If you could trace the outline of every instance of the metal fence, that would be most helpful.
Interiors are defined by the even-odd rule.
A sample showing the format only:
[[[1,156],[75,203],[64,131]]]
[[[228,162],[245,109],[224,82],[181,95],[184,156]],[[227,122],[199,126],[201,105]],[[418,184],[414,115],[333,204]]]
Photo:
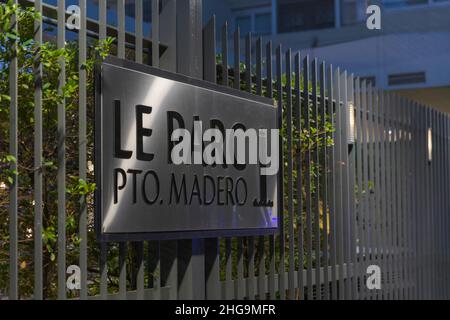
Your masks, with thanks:
[[[143,63],[144,55],[152,66],[276,99],[279,107],[279,124],[283,129],[283,157],[280,214],[284,222],[277,235],[129,243],[88,243],[88,233],[93,232],[88,196],[81,196],[78,218],[80,243],[78,264],[81,271],[81,289],[69,295],[84,299],[416,299],[448,298],[450,286],[448,274],[449,262],[449,119],[447,115],[394,94],[379,90],[345,71],[313,58],[278,47],[235,31],[231,33],[225,24],[217,31],[214,17],[203,28],[201,0],[151,0],[151,38],[143,38],[143,0],[135,0],[135,33],[125,32],[125,0],[117,0],[118,27],[107,25],[107,0],[98,0],[99,22],[86,18],[86,0],[80,0],[79,64],[86,62],[87,36],[103,38],[110,34],[117,38],[117,57],[125,58],[127,47],[133,51],[136,62]],[[18,232],[20,215],[18,201],[19,183],[16,175],[9,193],[9,288],[1,288],[11,299],[24,298],[43,299],[45,286],[42,229],[43,209],[46,204],[43,198],[43,170],[34,170],[34,185],[34,293],[30,297],[20,296],[19,275],[20,241]],[[57,112],[58,133],[57,192],[57,299],[68,297],[66,285],[66,157],[65,105],[60,103]],[[87,179],[87,146],[94,142],[87,132],[86,70],[79,68],[78,151],[79,178]],[[11,166],[21,174],[18,140],[18,115],[17,61],[13,59],[10,65],[10,152],[18,161]],[[37,80],[34,92],[34,169],[43,167],[42,89]],[[44,12],[44,20],[57,25],[57,46],[65,47],[65,0],[58,0],[57,8],[34,0],[36,11]],[[379,266],[381,271],[381,289],[369,289],[366,285],[369,265]],[[92,271],[88,257],[98,247],[98,270]],[[43,41],[42,20],[37,20],[35,39],[39,44]],[[109,262],[118,258],[118,273],[110,274]],[[301,152],[297,139],[306,139],[307,148]],[[35,76],[42,76],[42,66],[36,63]],[[92,283],[99,286],[99,293],[91,294]],[[64,66],[59,77],[61,85],[65,80]],[[217,37],[221,37],[221,47],[216,49]]]

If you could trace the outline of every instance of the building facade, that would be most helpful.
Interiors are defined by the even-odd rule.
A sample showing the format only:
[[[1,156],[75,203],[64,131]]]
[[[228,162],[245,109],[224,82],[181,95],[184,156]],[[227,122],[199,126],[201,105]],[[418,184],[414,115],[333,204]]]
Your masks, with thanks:
[[[446,112],[450,111],[450,0],[382,0],[378,1],[352,0],[250,0],[243,1],[229,0],[224,1],[204,0],[204,19],[215,13],[219,26],[227,20],[232,29],[239,25],[242,36],[249,32],[256,36],[271,39],[275,45],[292,48],[326,61],[346,68],[358,76],[365,78],[380,88],[395,91]],[[371,4],[378,4],[381,9],[381,30],[369,30],[366,26],[366,7]]]

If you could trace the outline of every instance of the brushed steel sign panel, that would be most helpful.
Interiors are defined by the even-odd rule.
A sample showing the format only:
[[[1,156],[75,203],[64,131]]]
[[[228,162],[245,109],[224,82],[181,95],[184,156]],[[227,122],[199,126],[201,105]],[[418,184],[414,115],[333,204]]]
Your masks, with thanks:
[[[277,110],[270,99],[258,98],[232,90],[223,89],[216,85],[117,59],[109,58],[97,68],[95,144],[96,154],[95,172],[97,186],[95,203],[96,209],[96,227],[101,239],[130,239],[181,238],[202,236],[247,234],[252,231],[256,234],[273,233],[278,226],[277,193],[278,174],[261,176],[261,164],[234,165],[230,164],[173,164],[171,156],[172,149],[177,142],[171,142],[171,136],[176,128],[185,128],[191,132],[192,139],[191,144],[192,150],[204,150],[208,143],[195,136],[195,128],[201,122],[201,133],[210,128],[227,129],[232,128],[277,129]]]

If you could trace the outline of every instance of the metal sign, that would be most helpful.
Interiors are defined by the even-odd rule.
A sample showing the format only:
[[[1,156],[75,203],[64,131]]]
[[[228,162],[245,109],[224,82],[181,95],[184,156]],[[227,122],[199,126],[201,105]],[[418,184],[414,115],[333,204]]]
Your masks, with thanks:
[[[109,58],[97,67],[95,129],[96,225],[100,240],[115,240],[164,239],[228,235],[273,233],[278,228],[277,196],[279,149],[278,141],[277,110],[271,100],[146,66],[114,58]]]

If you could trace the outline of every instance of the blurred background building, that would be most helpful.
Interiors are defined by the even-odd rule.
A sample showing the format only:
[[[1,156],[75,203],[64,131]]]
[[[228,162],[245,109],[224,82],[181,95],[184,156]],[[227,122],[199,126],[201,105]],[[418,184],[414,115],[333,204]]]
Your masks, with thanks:
[[[231,31],[238,25],[242,36],[249,32],[266,40],[271,39],[276,47],[279,43],[285,48],[291,48],[341,67],[356,75],[364,78],[381,88],[395,91],[418,101],[450,113],[450,0],[381,0],[377,1],[355,0],[203,0],[203,16],[205,24],[214,13],[219,26],[227,20]],[[366,9],[368,4],[378,4],[381,8],[381,30],[369,30],[366,26]]]

